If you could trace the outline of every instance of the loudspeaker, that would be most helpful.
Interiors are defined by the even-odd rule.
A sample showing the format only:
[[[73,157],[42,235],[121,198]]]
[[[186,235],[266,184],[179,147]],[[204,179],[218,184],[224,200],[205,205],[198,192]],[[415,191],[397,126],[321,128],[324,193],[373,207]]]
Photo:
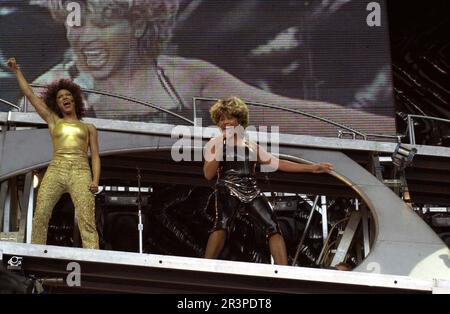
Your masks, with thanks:
[[[104,214],[103,237],[104,249],[118,251],[139,252],[138,214],[137,209],[134,211],[106,210]],[[148,230],[147,215],[142,212],[143,234],[143,240],[144,244],[148,235]]]

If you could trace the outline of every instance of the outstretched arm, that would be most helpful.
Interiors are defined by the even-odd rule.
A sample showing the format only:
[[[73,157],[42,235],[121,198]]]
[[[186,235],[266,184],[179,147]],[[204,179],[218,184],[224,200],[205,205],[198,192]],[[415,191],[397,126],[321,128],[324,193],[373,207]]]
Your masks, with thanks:
[[[56,115],[51,111],[41,98],[35,95],[33,91],[29,85],[18,65],[15,58],[10,58],[7,63],[8,66],[16,75],[19,86],[22,92],[29,100],[36,110],[40,117],[44,120],[49,124],[55,123],[54,122]]]
[[[263,148],[259,145],[257,145],[258,153],[258,159],[261,164],[269,165],[274,165],[277,170],[285,172],[291,172],[296,173],[300,172],[319,173],[325,173],[330,172],[333,168],[332,164],[328,163],[321,163],[309,165],[310,164],[303,164],[289,161],[285,160],[281,160],[269,153]]]
[[[93,178],[89,188],[92,193],[96,193],[98,192],[98,188],[100,176],[101,167],[101,163],[99,155],[98,134],[97,130],[94,125],[90,124],[88,126],[89,130],[90,142],[91,157],[92,163],[92,170]]]
[[[301,172],[320,173],[324,173],[329,172],[333,169],[331,164],[329,163],[321,163],[309,165],[307,164],[302,164],[289,161],[285,160],[279,160],[279,169],[280,171],[289,172]]]

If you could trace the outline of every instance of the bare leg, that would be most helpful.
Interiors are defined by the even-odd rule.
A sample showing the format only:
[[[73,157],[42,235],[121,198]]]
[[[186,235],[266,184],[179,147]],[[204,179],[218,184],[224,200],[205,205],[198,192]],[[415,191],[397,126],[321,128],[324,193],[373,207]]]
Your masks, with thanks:
[[[227,232],[224,230],[217,230],[210,234],[208,241],[205,252],[205,256],[203,257],[210,259],[215,259],[218,257],[222,250],[224,246],[226,239]]]
[[[283,238],[279,233],[272,235],[269,240],[269,246],[272,257],[273,255],[274,262],[275,264],[280,265],[288,265],[287,253],[285,243]]]

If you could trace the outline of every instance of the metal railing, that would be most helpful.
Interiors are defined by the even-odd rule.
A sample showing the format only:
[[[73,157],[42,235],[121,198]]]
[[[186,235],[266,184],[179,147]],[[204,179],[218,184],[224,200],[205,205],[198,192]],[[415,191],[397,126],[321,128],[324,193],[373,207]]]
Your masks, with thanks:
[[[15,105],[10,102],[0,98],[0,103],[2,103],[8,105],[10,107],[17,109],[19,111],[21,111],[21,108],[19,106]]]
[[[346,135],[350,135],[353,139],[357,139],[358,136],[367,141],[369,137],[393,139],[400,143],[405,136],[399,135],[366,134],[338,122],[296,109],[288,108],[276,105],[250,101],[244,101],[249,105],[262,108],[266,108],[288,112],[301,115],[310,118],[329,124],[341,129],[342,130],[338,130],[338,138],[342,138]],[[136,103],[168,114],[192,125],[197,125],[197,107],[198,101],[218,101],[220,98],[206,97],[193,97],[193,109],[194,115],[193,120],[191,120],[178,114],[154,104],[140,100],[135,98],[109,92],[99,90],[87,89],[82,88],[83,92],[106,96]],[[9,106],[18,110],[21,111],[20,107],[0,98],[0,102],[4,103]],[[29,85],[36,88],[46,88],[46,85],[38,84],[34,84]],[[414,127],[408,123],[408,130],[411,130],[414,139]],[[408,117],[408,121],[415,117],[428,118],[428,117],[410,115]],[[447,120],[436,118],[429,118],[432,119],[450,122],[449,120]]]
[[[415,145],[416,143],[415,132],[414,119],[420,119],[436,121],[442,122],[450,124],[450,120],[446,119],[439,118],[426,116],[420,115],[408,115],[407,118],[407,122],[408,134],[410,139],[410,143],[411,145]]]
[[[257,107],[273,109],[289,112],[305,116],[314,119],[327,123],[332,125],[346,130],[364,138],[367,136],[365,134],[350,127],[346,126],[342,124],[329,119],[320,117],[300,110],[282,107],[277,105],[262,103],[243,100],[247,105],[251,105]],[[197,102],[198,100],[203,101],[216,101],[221,100],[217,98],[201,97],[193,97],[194,118],[194,122],[196,122],[196,114]]]
[[[346,135],[350,135],[355,141],[359,135],[363,140],[368,140],[369,137],[378,138],[383,138],[396,140],[399,144],[405,136],[403,135],[395,135],[373,134],[366,134],[362,132],[332,120],[314,115],[300,110],[282,107],[277,105],[256,102],[248,101],[244,100],[245,103],[256,107],[268,108],[278,110],[285,111],[301,115],[324,122],[340,128],[344,130],[338,130],[338,138],[342,138]],[[197,106],[197,101],[216,101],[221,100],[217,98],[205,97],[193,97],[194,123],[197,124],[196,112]]]
[[[365,140],[367,140],[371,137],[378,138],[395,139],[397,143],[401,143],[402,139],[406,137],[405,135],[394,135],[376,134],[366,134],[366,138],[363,139]]]
[[[149,102],[145,102],[138,99],[109,92],[97,90],[87,89],[82,88],[83,92],[106,96],[115,98],[132,102],[134,102],[147,107],[163,112],[180,119],[190,124],[194,125],[194,121],[188,119],[184,117],[169,110],[163,108],[159,106],[153,104]],[[46,85],[36,84],[30,84],[30,86],[40,88],[44,88],[48,87]]]

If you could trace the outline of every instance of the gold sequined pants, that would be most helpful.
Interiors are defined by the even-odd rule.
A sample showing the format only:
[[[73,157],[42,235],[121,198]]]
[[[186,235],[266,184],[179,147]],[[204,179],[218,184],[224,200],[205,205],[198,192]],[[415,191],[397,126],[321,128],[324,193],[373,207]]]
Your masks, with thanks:
[[[49,221],[54,207],[60,198],[64,193],[69,193],[75,206],[75,213],[78,223],[81,235],[82,243],[84,248],[99,249],[99,241],[95,221],[95,198],[89,189],[92,177],[90,168],[88,162],[85,160],[56,159],[51,162],[44,176],[38,192],[36,209],[33,220],[32,239],[32,243],[39,244],[46,244]]]

